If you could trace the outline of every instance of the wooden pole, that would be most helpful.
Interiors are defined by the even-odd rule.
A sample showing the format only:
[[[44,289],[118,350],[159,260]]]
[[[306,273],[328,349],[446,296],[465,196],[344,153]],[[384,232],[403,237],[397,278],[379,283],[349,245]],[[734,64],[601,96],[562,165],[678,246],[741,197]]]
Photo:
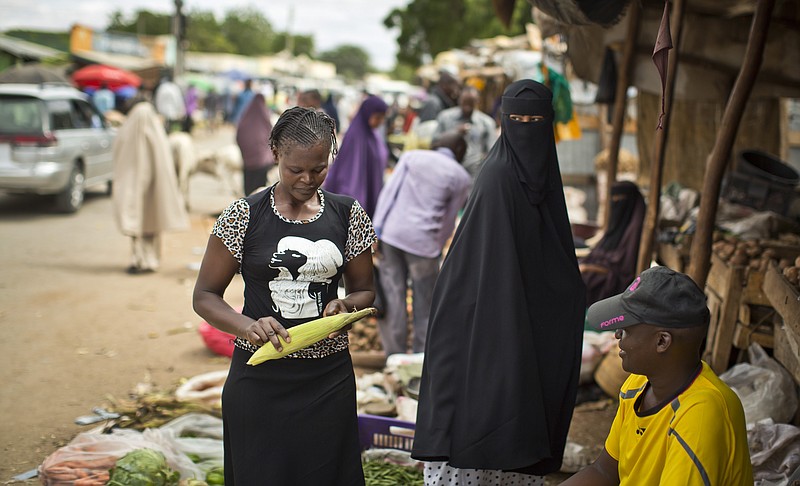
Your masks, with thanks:
[[[704,288],[710,267],[711,247],[722,177],[727,167],[735,137],[745,108],[762,63],[764,50],[775,0],[759,0],[753,19],[743,62],[725,109],[716,140],[708,160],[704,180],[696,231],[691,245],[689,275],[700,287]]]
[[[611,187],[617,178],[619,155],[621,141],[624,131],[625,114],[627,106],[627,92],[631,81],[636,51],[636,43],[640,26],[641,8],[638,2],[631,2],[630,7],[625,43],[623,47],[623,55],[619,77],[616,86],[611,138],[609,142],[609,155],[606,182],[604,190],[605,196],[603,227],[607,228],[610,213]]]
[[[657,130],[654,145],[654,159],[651,167],[647,209],[640,242],[637,266],[637,274],[649,267],[652,260],[655,236],[658,220],[665,153],[668,137],[675,84],[677,77],[683,20],[685,9],[685,0],[676,0],[673,5],[672,12],[673,26],[671,26],[674,47],[669,57],[667,78],[665,89],[665,113],[663,119],[663,129]]]

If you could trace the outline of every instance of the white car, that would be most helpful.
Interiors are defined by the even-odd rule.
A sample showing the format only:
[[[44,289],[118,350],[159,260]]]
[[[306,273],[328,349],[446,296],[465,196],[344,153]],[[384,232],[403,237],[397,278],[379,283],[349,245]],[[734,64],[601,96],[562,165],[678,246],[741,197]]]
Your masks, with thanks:
[[[0,84],[0,190],[15,193],[29,193],[54,196],[55,208],[61,212],[74,213],[83,205],[85,187],[105,183],[109,194],[113,177],[112,147],[116,131],[90,102],[85,94],[74,88],[61,84],[39,84]]]

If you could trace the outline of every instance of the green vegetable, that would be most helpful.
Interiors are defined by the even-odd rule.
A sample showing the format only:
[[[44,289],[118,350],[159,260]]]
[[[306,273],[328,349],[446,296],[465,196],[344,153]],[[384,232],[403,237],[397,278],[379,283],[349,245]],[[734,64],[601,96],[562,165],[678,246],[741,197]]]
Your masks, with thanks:
[[[366,486],[395,486],[399,485],[408,486],[422,486],[424,483],[424,475],[423,471],[419,469],[376,460],[362,462]]]
[[[146,448],[133,450],[119,459],[116,464],[110,471],[110,479],[106,486],[166,486],[177,485],[181,473],[172,470],[168,467],[165,456],[161,452]]]
[[[186,480],[185,486],[209,486],[208,483],[202,480],[197,479],[193,478],[189,478],[191,479]]]
[[[206,481],[209,486],[216,485],[225,485],[224,476],[224,471],[223,467],[214,467],[207,472],[206,477]]]

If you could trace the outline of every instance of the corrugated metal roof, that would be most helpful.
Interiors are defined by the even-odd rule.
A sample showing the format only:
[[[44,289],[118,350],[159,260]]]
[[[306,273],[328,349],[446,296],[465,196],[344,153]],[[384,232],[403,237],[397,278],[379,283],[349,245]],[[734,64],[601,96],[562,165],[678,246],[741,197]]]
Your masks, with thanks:
[[[63,54],[61,51],[45,46],[0,34],[0,51],[4,51],[21,58],[35,60],[40,60],[48,58],[57,57]]]

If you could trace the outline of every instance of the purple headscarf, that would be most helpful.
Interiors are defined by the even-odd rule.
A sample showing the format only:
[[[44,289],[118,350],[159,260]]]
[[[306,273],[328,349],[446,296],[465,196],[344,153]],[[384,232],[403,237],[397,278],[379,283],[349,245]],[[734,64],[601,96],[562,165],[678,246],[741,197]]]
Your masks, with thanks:
[[[255,95],[245,110],[237,126],[236,141],[243,156],[243,165],[245,169],[258,169],[274,164],[274,157],[269,145],[269,140],[272,129],[269,110],[266,105],[264,95],[259,93]]]
[[[369,127],[369,118],[376,113],[385,113],[389,107],[381,98],[371,95],[364,100],[349,127],[342,141],[338,154],[329,171],[323,187],[329,191],[354,197],[371,217],[374,213],[378,197],[383,185],[383,179],[388,157],[388,149],[378,131]]]

